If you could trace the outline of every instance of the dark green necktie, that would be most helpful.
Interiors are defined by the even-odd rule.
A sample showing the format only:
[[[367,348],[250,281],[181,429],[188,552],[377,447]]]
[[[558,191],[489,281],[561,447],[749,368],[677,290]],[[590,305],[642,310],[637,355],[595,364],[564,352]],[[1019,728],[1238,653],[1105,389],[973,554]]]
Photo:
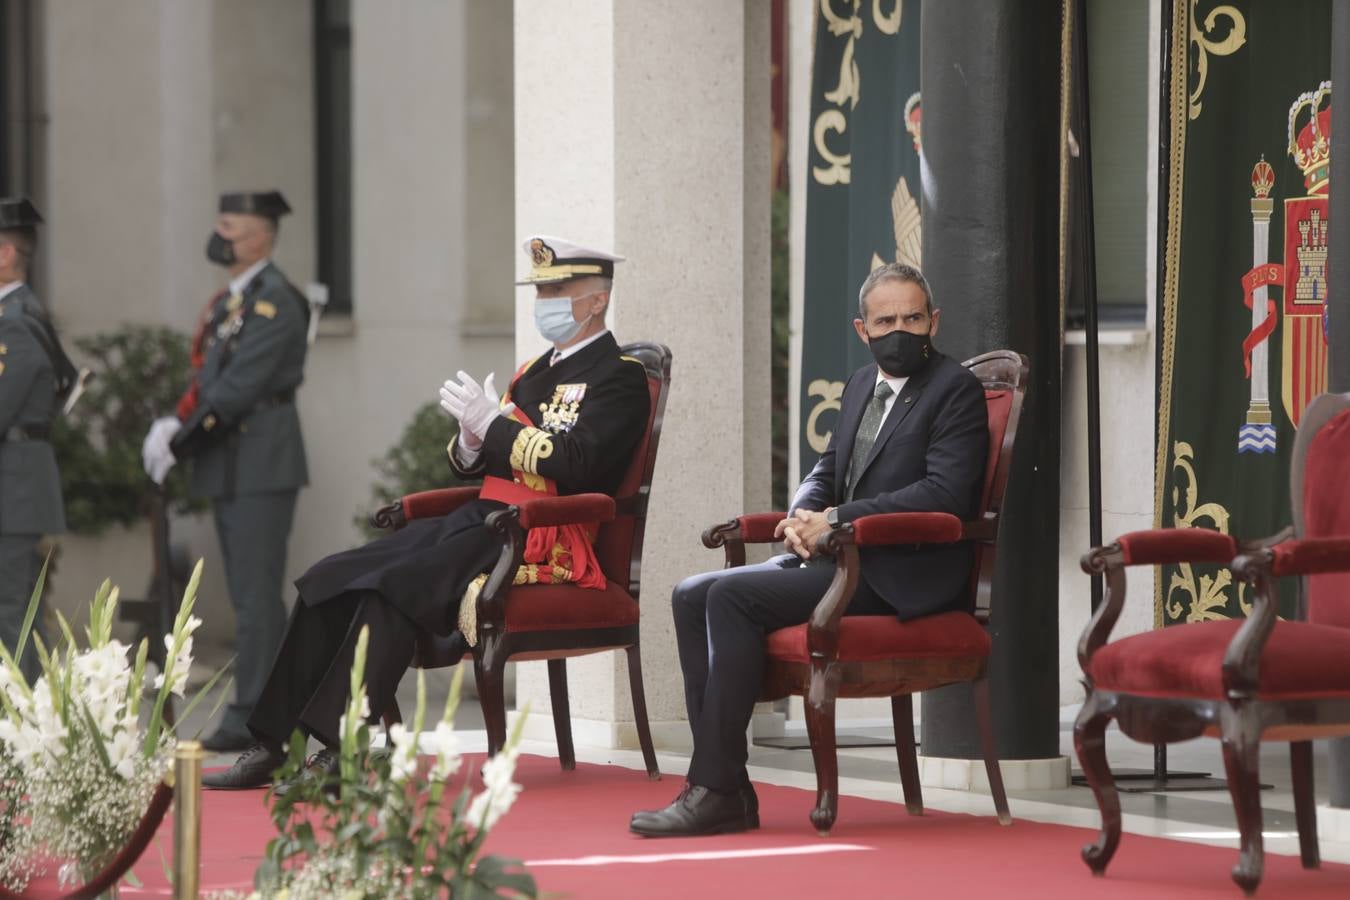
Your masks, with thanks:
[[[857,479],[860,475],[875,441],[884,418],[886,402],[893,392],[888,382],[883,380],[876,384],[873,395],[863,415],[858,428],[848,470],[846,501],[852,501]]]

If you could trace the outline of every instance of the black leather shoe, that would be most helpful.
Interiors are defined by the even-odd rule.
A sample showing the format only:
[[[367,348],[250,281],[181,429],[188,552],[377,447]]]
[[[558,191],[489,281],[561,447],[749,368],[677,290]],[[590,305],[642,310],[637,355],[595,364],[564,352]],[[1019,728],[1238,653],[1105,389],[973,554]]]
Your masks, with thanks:
[[[746,802],[740,790],[723,793],[698,785],[689,785],[671,805],[662,810],[636,814],[630,823],[630,831],[648,837],[665,837],[706,835],[739,832],[758,827],[757,813],[752,823],[746,808]]]
[[[317,781],[323,784],[325,790],[332,794],[338,793],[337,779],[340,773],[340,761],[337,751],[325,747],[311,756],[307,761],[304,768],[295,779],[278,784],[273,791],[273,796],[284,797],[301,785]]]
[[[258,788],[271,784],[273,772],[284,764],[285,756],[280,750],[261,743],[256,743],[243,753],[228,770],[203,774],[202,783],[204,788],[220,790],[238,790]]]
[[[238,731],[222,726],[201,740],[201,745],[204,750],[214,753],[242,752],[251,748],[257,743],[257,739],[246,730]]]
[[[760,828],[758,798],[751,784],[747,778],[745,782],[739,789],[745,815],[746,831]],[[639,811],[630,818],[630,829],[637,831],[635,826],[639,825],[641,820],[659,816],[665,813],[667,809],[657,810]],[[694,786],[686,781],[680,793],[673,802],[672,806],[680,804]]]

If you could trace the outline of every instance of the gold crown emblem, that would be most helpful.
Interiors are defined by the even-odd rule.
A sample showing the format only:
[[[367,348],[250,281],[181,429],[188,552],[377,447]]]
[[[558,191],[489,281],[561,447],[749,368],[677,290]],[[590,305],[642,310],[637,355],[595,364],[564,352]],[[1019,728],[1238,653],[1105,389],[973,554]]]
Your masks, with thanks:
[[[543,240],[537,238],[530,241],[530,253],[533,266],[537,268],[551,266],[555,258],[555,253],[553,249],[546,244]]]
[[[1290,108],[1288,123],[1288,152],[1305,175],[1305,184],[1311,194],[1325,189],[1329,181],[1330,145],[1330,105],[1323,106],[1323,101],[1330,99],[1332,87],[1331,81],[1323,81],[1316,90],[1303,93]],[[1295,127],[1300,114],[1306,107],[1309,112],[1309,120],[1296,134]]]
[[[1252,170],[1251,181],[1255,196],[1260,199],[1264,199],[1268,197],[1273,187],[1274,181],[1274,171],[1263,155]]]

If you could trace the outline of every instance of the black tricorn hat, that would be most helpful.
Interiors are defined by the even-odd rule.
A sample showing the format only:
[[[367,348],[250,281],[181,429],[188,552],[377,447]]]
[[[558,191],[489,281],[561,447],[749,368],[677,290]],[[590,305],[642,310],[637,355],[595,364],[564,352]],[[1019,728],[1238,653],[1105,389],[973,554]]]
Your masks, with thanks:
[[[282,194],[278,190],[259,192],[239,192],[223,193],[220,198],[219,213],[239,213],[257,215],[275,220],[289,213],[291,209]]]
[[[27,198],[0,198],[0,229],[30,228],[43,222],[42,216]]]

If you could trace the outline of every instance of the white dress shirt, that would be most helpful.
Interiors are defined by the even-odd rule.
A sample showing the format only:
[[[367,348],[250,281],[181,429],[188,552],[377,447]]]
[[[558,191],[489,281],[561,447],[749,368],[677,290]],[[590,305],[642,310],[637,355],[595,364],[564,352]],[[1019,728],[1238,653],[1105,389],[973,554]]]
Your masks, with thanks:
[[[229,281],[228,287],[230,295],[242,297],[245,289],[264,267],[270,263],[270,258],[265,258],[255,263],[239,275]]]
[[[14,281],[0,286],[0,300],[2,300],[9,295],[24,285],[25,282],[21,281]]]

